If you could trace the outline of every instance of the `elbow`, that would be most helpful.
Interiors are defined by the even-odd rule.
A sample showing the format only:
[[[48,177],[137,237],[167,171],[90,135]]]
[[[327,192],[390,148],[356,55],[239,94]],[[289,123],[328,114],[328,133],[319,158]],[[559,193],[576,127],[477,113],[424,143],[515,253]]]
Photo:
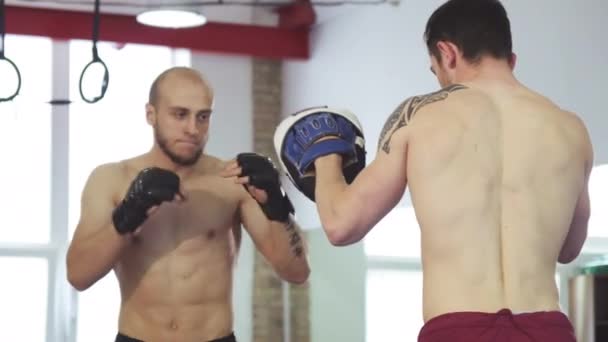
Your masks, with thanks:
[[[84,291],[90,287],[92,285],[91,282],[88,282],[81,277],[79,277],[72,272],[68,272],[68,274],[67,279],[70,285],[75,289],[80,292]]]
[[[310,274],[310,268],[306,265],[300,268],[282,272],[277,270],[283,280],[296,285],[301,285],[308,281]]]
[[[345,246],[349,245],[349,242],[345,235],[337,232],[328,232],[327,235],[329,242],[334,246],[338,247]]]
[[[92,284],[92,282],[87,280],[82,273],[75,269],[76,267],[68,261],[67,266],[67,280],[70,285],[76,290],[81,292],[89,288]]]
[[[345,226],[334,223],[331,223],[323,226],[327,237],[330,243],[334,246],[346,246],[354,243],[358,241],[352,234],[353,230],[349,229]]]
[[[568,264],[574,261],[579,255],[582,249],[582,243],[579,244],[579,245],[574,248],[571,246],[567,246],[569,245],[564,246],[560,252],[558,258],[558,263],[563,264]]]
[[[568,264],[576,260],[582,251],[584,245],[587,237],[587,227],[585,222],[585,226],[579,225],[574,228],[574,234],[570,233],[566,239],[562,247],[558,256],[558,262],[562,264]]]
[[[565,257],[560,256],[558,259],[558,263],[563,264],[563,265],[571,263],[575,258]]]
[[[311,271],[307,268],[308,269],[296,273],[286,279],[289,282],[296,285],[301,285],[307,282],[309,278],[310,272]]]
[[[579,253],[575,252],[562,251],[559,256],[558,259],[558,263],[563,264],[568,264],[572,262],[578,257]]]

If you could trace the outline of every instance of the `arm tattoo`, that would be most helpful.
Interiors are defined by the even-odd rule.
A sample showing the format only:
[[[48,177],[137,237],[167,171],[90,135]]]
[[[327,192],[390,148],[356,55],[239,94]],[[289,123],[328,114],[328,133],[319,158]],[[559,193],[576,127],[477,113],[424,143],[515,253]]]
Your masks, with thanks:
[[[294,222],[290,219],[287,223],[287,225],[285,228],[289,235],[289,241],[292,252],[296,257],[301,257],[304,251],[303,249],[302,240],[297,230]]]
[[[390,142],[394,133],[401,128],[407,125],[413,116],[423,107],[429,104],[440,101],[445,100],[451,92],[468,88],[459,84],[455,84],[435,92],[419,96],[415,96],[408,99],[401,103],[389,117],[385,123],[380,135],[378,145],[378,149],[382,148],[383,152],[390,153]]]

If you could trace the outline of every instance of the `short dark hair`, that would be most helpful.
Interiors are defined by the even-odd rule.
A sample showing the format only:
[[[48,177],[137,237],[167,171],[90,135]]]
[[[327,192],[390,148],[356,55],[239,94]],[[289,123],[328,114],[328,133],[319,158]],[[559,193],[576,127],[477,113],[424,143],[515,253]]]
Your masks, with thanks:
[[[437,60],[441,58],[436,43],[440,41],[448,41],[456,45],[462,52],[465,59],[475,64],[484,56],[489,56],[499,59],[510,59],[512,54],[512,42],[510,22],[505,9],[499,0],[449,0],[434,11],[427,23],[424,36],[429,51]]]

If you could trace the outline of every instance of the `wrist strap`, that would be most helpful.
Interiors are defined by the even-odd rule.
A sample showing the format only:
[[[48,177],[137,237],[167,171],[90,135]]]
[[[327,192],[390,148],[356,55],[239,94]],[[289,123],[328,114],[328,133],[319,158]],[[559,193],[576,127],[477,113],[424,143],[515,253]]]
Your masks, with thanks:
[[[268,199],[266,203],[261,206],[262,210],[270,220],[276,221],[285,222],[289,219],[289,215],[294,213],[295,210],[290,200],[286,194],[284,194],[282,190],[279,188],[274,191],[268,192]]]

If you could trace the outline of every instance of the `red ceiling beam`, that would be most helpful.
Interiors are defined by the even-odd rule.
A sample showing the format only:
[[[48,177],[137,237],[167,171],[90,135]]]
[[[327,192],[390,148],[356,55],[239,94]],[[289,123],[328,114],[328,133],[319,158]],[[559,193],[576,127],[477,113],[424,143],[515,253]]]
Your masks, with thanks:
[[[99,40],[121,43],[135,43],[167,46],[175,48],[186,48],[195,51],[234,54],[277,59],[307,59],[309,55],[309,27],[291,28],[275,27],[209,22],[201,27],[175,30],[150,27],[138,24],[134,16],[107,14],[101,14]],[[49,37],[55,39],[92,39],[93,14],[89,13],[60,10],[10,6],[5,7],[6,33]]]
[[[296,1],[278,8],[276,11],[279,15],[279,27],[291,29],[302,28],[310,28],[316,21],[316,13],[312,5],[309,0],[296,0]]]

